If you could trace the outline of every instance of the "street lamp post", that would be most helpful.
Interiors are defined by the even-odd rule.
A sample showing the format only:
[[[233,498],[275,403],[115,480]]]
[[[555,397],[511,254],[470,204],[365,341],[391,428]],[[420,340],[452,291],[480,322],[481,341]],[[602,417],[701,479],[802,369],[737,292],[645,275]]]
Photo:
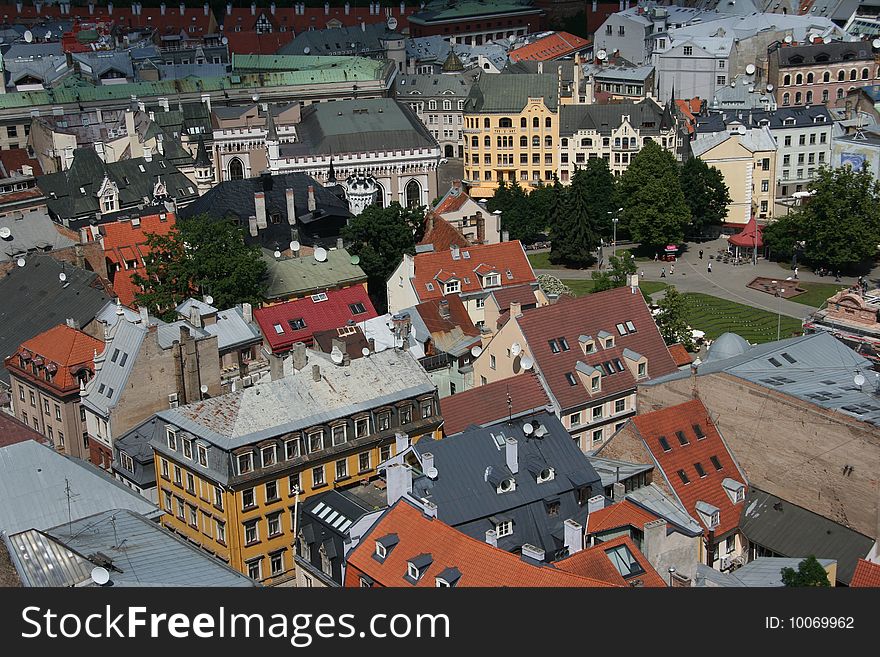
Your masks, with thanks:
[[[612,214],[612,225],[613,229],[612,244],[612,257],[616,256],[616,233],[617,225],[619,221],[619,213],[623,210],[622,206],[615,211],[609,211],[609,214]]]
[[[776,291],[776,295],[778,300],[777,305],[777,341],[779,341],[781,336],[781,302],[785,291],[784,287]],[[775,285],[777,281],[771,281]]]
[[[675,567],[674,566],[670,566],[668,570],[669,574],[669,583],[671,587],[673,584],[673,577],[676,571]]]

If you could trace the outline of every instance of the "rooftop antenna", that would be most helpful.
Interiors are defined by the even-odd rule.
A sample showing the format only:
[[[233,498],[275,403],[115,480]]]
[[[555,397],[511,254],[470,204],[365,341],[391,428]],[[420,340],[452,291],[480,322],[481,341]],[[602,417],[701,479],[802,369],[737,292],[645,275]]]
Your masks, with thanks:
[[[508,408],[508,416],[509,416],[508,420],[509,424],[512,423],[512,398],[510,392],[509,383],[507,386],[507,391],[506,400]]]

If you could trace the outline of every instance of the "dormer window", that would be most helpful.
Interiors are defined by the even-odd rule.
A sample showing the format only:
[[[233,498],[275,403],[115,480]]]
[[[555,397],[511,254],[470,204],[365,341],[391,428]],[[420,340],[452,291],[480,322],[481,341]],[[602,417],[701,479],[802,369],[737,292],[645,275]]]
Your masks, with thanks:
[[[406,578],[413,584],[419,581],[425,573],[433,561],[432,554],[424,553],[410,559],[407,563],[407,571]]]
[[[714,528],[715,527],[717,527],[720,523],[720,511],[715,511],[717,512],[713,513],[710,519],[710,526]]]
[[[516,482],[514,478],[507,478],[500,481],[498,485],[497,492],[500,493],[505,493],[514,491],[516,488]]]
[[[460,280],[454,279],[445,283],[444,289],[446,294],[459,293],[461,288]]]
[[[641,378],[647,376],[647,364],[643,362],[638,364],[638,377]]]
[[[496,273],[492,273],[484,277],[484,287],[495,287],[500,285],[500,275]]]
[[[269,446],[261,448],[261,455],[262,467],[268,467],[275,464],[276,460],[276,449],[274,445]]]
[[[591,391],[596,392],[600,391],[601,383],[601,376],[598,374],[591,378]]]
[[[604,346],[606,349],[610,349],[614,347],[614,340],[613,336],[605,339]]]
[[[737,481],[730,478],[726,478],[722,481],[722,485],[732,502],[735,503],[742,502],[745,498],[745,485]]]
[[[505,520],[495,523],[496,538],[500,538],[508,536],[513,534],[513,524],[512,520]]]
[[[237,456],[238,474],[241,475],[249,473],[253,471],[253,453],[247,453],[245,454],[241,454]]]
[[[167,427],[166,432],[167,444],[169,449],[176,451],[177,449],[177,435],[175,430]]]
[[[373,557],[378,561],[382,563],[398,543],[399,539],[397,534],[389,534],[375,540],[375,549]]]
[[[419,580],[419,572],[415,565],[411,563],[408,563],[408,570],[407,572],[408,576],[415,580]]]
[[[541,470],[537,477],[537,483],[542,483],[553,480],[555,477],[555,469],[547,467]]]
[[[375,555],[382,559],[386,558],[387,554],[387,548],[379,542],[377,541],[375,545]]]

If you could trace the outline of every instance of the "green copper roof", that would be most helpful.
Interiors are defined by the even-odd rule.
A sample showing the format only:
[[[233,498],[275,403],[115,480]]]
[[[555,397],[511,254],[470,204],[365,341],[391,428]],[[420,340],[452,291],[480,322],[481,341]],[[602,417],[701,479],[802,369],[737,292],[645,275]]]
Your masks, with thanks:
[[[282,71],[315,75],[320,75],[325,82],[368,80],[382,79],[388,62],[381,60],[376,60],[358,57],[336,56],[272,55],[248,55],[232,54],[232,71],[243,73],[266,71]]]

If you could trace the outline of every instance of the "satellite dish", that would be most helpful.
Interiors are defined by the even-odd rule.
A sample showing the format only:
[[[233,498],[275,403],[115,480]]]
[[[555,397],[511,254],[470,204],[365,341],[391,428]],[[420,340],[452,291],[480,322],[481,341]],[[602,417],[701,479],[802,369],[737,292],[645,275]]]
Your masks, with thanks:
[[[548,430],[546,428],[543,424],[540,424],[537,428],[534,433],[535,436],[540,438],[547,434]]]
[[[200,387],[200,391],[203,395],[207,393],[208,391],[208,387],[206,384],[202,384]]]
[[[875,38],[872,42],[872,47],[876,49],[880,49],[880,38]]]
[[[47,31],[45,37],[47,41],[51,38],[52,34],[52,32],[51,31]]]
[[[342,352],[338,348],[334,347],[331,352],[330,357],[332,362],[338,365],[342,363],[344,357]]]
[[[432,479],[436,479],[439,473],[436,467],[431,466],[425,469],[425,474],[428,478]]]
[[[392,16],[388,18],[387,25],[388,29],[392,31],[396,30],[398,26],[398,22],[396,18]]]
[[[5,239],[7,240],[11,238],[11,230],[7,227],[4,227],[0,228],[0,238]]]
[[[352,42],[350,45],[350,46],[352,49],[356,48],[356,43]]]
[[[515,356],[520,354],[522,350],[521,346],[518,342],[514,342],[511,346],[511,355]]]
[[[352,265],[357,265],[360,263],[360,259],[358,255],[352,255],[350,261]]]
[[[766,90],[769,92],[771,92],[774,88],[774,86],[773,85],[768,83],[766,86]]]
[[[370,350],[368,347],[364,347],[363,349],[362,347],[362,356],[367,357],[371,354]]]
[[[853,381],[855,385],[861,387],[866,381],[865,376],[859,372],[854,375]]]
[[[26,30],[24,33],[24,40],[28,43],[32,43],[34,38],[33,34],[30,30]]]
[[[523,425],[522,430],[523,428],[523,433],[527,436],[532,434],[534,430],[534,426],[532,424],[527,422]]]
[[[298,241],[294,240],[290,242],[290,247],[291,251],[296,252],[300,251],[300,244]]]
[[[736,87],[736,81],[734,80],[732,81],[731,81],[730,85],[732,88]]]
[[[280,251],[279,250],[275,250],[274,252],[274,256],[276,259],[280,259],[281,255],[282,255]]]
[[[534,363],[533,359],[527,355],[521,359],[521,367],[525,370],[529,370],[533,367]]]
[[[65,282],[67,280],[67,276],[65,272],[60,272],[58,276],[58,277],[61,282]]]
[[[482,352],[482,347],[479,345],[474,345],[471,349],[471,353],[475,358],[480,356]]]
[[[824,36],[823,43],[825,44],[829,44],[832,40],[830,36],[826,36],[825,38]]]
[[[20,267],[24,267],[26,263],[25,259],[23,258],[18,258],[17,262],[17,266]]]
[[[310,53],[310,46],[309,48],[308,46],[304,48],[303,51],[304,54],[307,55]]]
[[[214,298],[210,295],[208,295],[204,297],[204,303],[211,305],[214,303]]]
[[[784,42],[789,44],[792,43],[793,39],[794,38],[790,35],[788,35],[784,38]]]
[[[752,75],[755,73],[756,69],[755,65],[751,63],[747,65],[745,70],[748,75]]]
[[[252,100],[254,103],[258,102],[259,98],[259,95],[257,94],[253,94],[252,96]]]
[[[95,566],[91,571],[91,578],[94,583],[100,586],[104,586],[109,582],[110,578],[109,572],[104,568],[99,566]]]
[[[607,51],[603,49],[600,49],[596,54],[597,59],[601,60],[599,61],[603,61],[608,58],[607,57]]]
[[[322,247],[317,247],[314,251],[314,259],[318,262],[325,262],[327,259],[328,253],[326,249]]]
[[[224,36],[223,36],[221,40],[221,42],[223,45],[227,45],[228,43],[228,37]]]

